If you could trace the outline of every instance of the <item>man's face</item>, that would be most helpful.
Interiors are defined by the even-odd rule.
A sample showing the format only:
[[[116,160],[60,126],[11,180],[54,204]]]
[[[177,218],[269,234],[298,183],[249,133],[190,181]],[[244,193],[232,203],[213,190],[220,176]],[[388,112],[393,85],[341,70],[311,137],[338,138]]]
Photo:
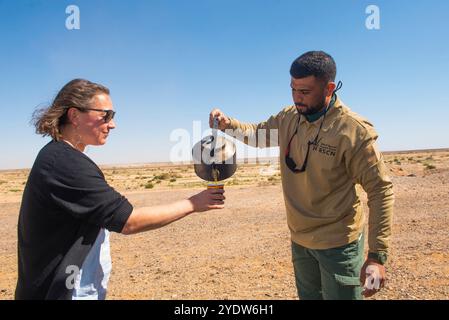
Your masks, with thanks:
[[[330,96],[329,91],[331,85],[336,86],[333,82],[326,85],[321,81],[314,76],[307,76],[309,77],[301,78],[297,79],[292,77],[291,82],[292,94],[293,100],[299,113],[303,115],[310,115],[316,113],[320,111],[326,107],[326,99]]]

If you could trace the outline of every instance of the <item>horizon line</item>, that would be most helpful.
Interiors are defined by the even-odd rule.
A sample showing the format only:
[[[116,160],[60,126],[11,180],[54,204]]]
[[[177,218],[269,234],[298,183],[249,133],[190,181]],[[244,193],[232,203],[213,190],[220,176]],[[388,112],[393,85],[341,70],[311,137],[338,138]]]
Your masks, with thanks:
[[[128,167],[151,166],[173,166],[192,165],[194,164],[192,160],[187,161],[183,161],[177,162],[166,161],[144,162],[117,163],[101,164],[96,164],[100,167],[107,169],[112,169],[115,167]],[[442,152],[449,152],[449,146],[444,148],[420,149],[399,150],[395,151],[381,151],[382,154],[405,154],[409,153]],[[237,158],[237,163],[244,164],[259,164],[264,161],[271,160],[279,160],[279,156],[274,157],[263,157],[241,158]],[[14,171],[25,170],[30,170],[32,167],[25,167],[27,168],[22,168],[0,169],[0,172]]]

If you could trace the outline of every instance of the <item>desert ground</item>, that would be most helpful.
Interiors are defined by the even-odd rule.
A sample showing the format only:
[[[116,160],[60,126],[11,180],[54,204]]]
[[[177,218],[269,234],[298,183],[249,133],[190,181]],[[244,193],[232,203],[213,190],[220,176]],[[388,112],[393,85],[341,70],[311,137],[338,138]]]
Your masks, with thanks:
[[[193,214],[164,228],[132,236],[111,234],[111,250],[113,267],[107,299],[297,299],[291,259],[289,231],[287,225],[277,160],[266,163],[242,163],[234,176],[226,181],[226,209]],[[386,266],[388,279],[385,288],[371,299],[449,299],[449,149],[383,153],[393,181],[396,199],[390,257]],[[195,176],[192,165],[145,165],[102,167],[108,182],[127,197],[135,207],[160,204],[188,197],[205,188],[206,183]],[[17,222],[22,194],[29,170],[0,171],[0,299],[13,299],[17,275]],[[366,194],[362,198],[367,213]]]

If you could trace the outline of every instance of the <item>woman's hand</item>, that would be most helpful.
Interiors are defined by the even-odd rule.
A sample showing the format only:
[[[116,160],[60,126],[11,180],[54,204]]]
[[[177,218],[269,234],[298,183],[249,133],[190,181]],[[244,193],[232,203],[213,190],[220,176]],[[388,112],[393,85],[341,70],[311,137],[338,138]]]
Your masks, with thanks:
[[[224,202],[225,198],[223,189],[207,189],[193,196],[188,199],[191,203],[193,207],[193,211],[197,212],[201,212],[213,209],[224,209]]]

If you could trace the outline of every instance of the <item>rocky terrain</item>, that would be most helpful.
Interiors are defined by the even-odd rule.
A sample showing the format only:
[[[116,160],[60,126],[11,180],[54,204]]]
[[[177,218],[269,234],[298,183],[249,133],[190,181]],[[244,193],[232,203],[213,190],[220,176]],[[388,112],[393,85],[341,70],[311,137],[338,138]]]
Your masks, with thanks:
[[[226,209],[197,213],[164,228],[132,236],[111,234],[111,246],[113,269],[109,286],[108,299],[297,299],[291,260],[289,233],[286,222],[285,211],[277,164],[273,162],[266,164],[240,164],[237,174],[226,183]],[[449,299],[449,149],[418,152],[385,153],[385,160],[390,170],[396,197],[391,255],[387,267],[388,280],[385,288],[371,299]],[[135,207],[159,204],[185,198],[203,189],[206,184],[194,176],[192,166],[149,165],[124,167],[104,167],[103,171],[111,185],[128,197]],[[0,171],[0,235],[0,299],[12,299],[17,277],[17,219],[23,189],[29,170]]]

